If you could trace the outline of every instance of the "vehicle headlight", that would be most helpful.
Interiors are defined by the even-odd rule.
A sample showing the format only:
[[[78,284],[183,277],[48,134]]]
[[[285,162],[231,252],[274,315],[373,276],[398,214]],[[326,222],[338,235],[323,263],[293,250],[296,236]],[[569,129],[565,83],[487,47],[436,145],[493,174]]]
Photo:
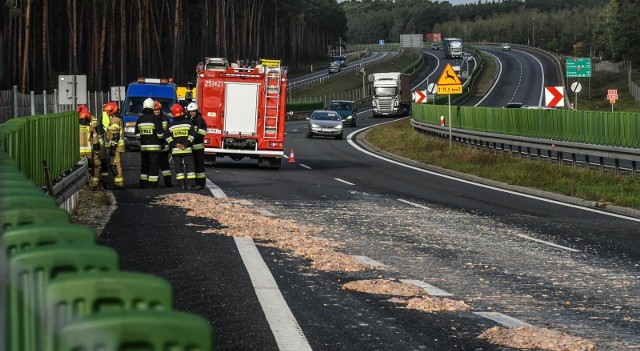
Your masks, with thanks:
[[[399,105],[399,101],[398,100],[394,100],[394,106],[398,106]]]
[[[135,127],[131,126],[129,127],[125,127],[124,129],[125,133],[131,133],[131,134],[135,133]]]
[[[353,116],[351,115],[347,116],[343,119],[347,120],[352,119]]]
[[[316,124],[311,124],[311,127],[314,128],[319,128],[320,126]]]
[[[342,129],[343,128],[342,124],[339,124],[334,127],[337,129]]]

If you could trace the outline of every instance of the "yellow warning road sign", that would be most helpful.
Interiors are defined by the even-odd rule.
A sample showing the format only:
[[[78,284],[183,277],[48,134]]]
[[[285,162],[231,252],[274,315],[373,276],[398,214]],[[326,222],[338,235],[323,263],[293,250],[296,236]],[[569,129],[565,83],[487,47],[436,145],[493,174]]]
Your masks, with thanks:
[[[447,63],[437,83],[438,86],[453,85],[462,85],[462,83],[460,79],[455,72],[452,67],[449,63]]]

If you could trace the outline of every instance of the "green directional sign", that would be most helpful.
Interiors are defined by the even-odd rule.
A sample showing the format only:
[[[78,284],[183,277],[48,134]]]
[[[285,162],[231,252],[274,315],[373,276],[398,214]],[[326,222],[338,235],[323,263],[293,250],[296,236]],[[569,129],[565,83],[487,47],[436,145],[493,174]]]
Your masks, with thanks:
[[[591,58],[566,58],[566,75],[568,78],[583,77],[591,77]]]

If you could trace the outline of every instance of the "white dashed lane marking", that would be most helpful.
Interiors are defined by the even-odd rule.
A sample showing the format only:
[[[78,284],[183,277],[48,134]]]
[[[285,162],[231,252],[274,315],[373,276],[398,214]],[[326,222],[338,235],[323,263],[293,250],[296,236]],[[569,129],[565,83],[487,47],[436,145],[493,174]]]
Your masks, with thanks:
[[[523,326],[532,326],[529,324],[504,314],[497,312],[475,312],[473,313],[494,321],[504,326],[513,328]]]
[[[378,266],[382,267],[386,266],[382,263],[365,256],[361,256],[356,255],[352,256],[364,264],[367,264],[373,266]]]
[[[404,203],[415,207],[420,208],[427,210],[430,210],[430,208],[426,206],[421,205],[416,203],[401,199],[396,199],[399,201]]]
[[[453,294],[449,293],[425,282],[419,280],[401,279],[400,280],[401,282],[417,286],[425,290],[429,296],[453,296]]]
[[[344,180],[339,178],[333,178],[336,180],[343,183],[349,185],[353,185],[351,186],[355,185],[355,184]]]
[[[529,240],[547,245],[565,250],[573,252],[580,252],[580,250],[575,249],[563,246],[549,242],[534,238],[526,235],[520,234],[516,234],[516,236]]]

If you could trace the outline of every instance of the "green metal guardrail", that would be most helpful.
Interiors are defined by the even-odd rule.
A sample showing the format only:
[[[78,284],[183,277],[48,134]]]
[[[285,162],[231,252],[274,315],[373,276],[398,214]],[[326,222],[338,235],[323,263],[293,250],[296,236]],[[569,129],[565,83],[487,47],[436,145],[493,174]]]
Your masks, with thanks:
[[[70,223],[69,214],[58,207],[57,202],[46,194],[18,168],[19,161],[0,151],[0,258],[0,349],[30,351],[74,350],[109,345],[109,349],[119,349],[127,345],[149,345],[148,350],[165,350],[168,344],[186,350],[213,350],[213,332],[208,322],[202,318],[191,314],[173,311],[173,293],[169,283],[161,278],[143,274],[119,271],[119,255],[110,248],[96,244],[95,233],[88,228]],[[20,150],[24,136],[35,132],[22,129],[27,120],[11,124],[12,128],[3,128],[3,150],[15,151],[14,155],[25,157],[31,155],[28,150]],[[76,124],[72,134],[78,136]],[[77,122],[73,112],[72,117]]]
[[[79,149],[78,116],[76,111],[28,117],[14,118],[0,125],[0,149],[11,159],[15,161],[18,169],[39,186],[44,186],[46,182],[43,165],[43,161],[47,161],[52,179],[57,177],[75,166],[79,159]]]
[[[633,148],[640,148],[640,113],[563,110],[498,108],[482,108],[459,106],[451,106],[451,125],[457,128],[493,133],[580,143]],[[448,105],[429,105],[413,104],[413,118],[418,121],[436,125],[440,124],[440,116],[444,116],[448,120]]]

